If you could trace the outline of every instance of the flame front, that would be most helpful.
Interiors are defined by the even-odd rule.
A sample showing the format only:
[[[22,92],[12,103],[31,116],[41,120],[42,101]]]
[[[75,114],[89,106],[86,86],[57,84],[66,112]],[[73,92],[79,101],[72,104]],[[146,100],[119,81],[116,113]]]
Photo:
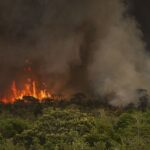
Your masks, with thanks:
[[[40,100],[47,98],[50,98],[51,96],[51,95],[46,89],[42,89],[42,90],[38,88],[36,82],[34,80],[28,79],[26,83],[24,85],[22,89],[19,89],[16,84],[16,81],[13,81],[11,87],[9,96],[5,97],[4,97],[0,100],[4,103],[14,103],[16,100],[21,99],[25,96],[32,96],[37,99]]]

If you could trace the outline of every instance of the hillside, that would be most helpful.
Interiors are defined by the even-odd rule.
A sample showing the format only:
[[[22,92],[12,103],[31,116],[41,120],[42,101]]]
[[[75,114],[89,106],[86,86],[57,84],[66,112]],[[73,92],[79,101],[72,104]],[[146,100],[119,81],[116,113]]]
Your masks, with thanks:
[[[136,108],[131,108],[125,109],[108,107],[103,105],[96,107],[85,106],[71,103],[59,102],[40,103],[32,100],[28,101],[28,103],[18,102],[14,104],[1,104],[0,107],[1,112],[0,115],[0,150],[149,150],[150,144],[150,108],[145,108],[141,110]]]

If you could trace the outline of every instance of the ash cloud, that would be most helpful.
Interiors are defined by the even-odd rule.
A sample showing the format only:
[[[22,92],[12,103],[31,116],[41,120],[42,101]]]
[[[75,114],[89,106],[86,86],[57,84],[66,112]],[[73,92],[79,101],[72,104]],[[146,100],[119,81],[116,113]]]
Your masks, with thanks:
[[[112,92],[116,92],[116,97],[110,101],[111,104],[116,106],[121,105],[126,105],[132,102],[136,103],[137,96],[135,91],[140,88],[149,89],[149,75],[150,71],[149,66],[149,58],[145,48],[145,42],[142,40],[143,36],[134,17],[128,14],[128,6],[121,0],[75,0],[50,0],[52,1],[44,0],[14,0],[13,2],[10,0],[0,1],[0,64],[1,74],[0,89],[5,89],[11,80],[18,77],[18,73],[25,64],[26,58],[32,62],[32,66],[38,76],[46,81],[49,87],[56,92],[70,94],[77,92],[84,92],[90,94],[106,95]]]

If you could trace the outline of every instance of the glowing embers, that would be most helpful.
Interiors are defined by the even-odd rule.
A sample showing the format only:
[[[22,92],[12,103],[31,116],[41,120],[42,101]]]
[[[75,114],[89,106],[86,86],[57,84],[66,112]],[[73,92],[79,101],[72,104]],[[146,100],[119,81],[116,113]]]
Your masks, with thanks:
[[[3,97],[1,100],[1,102],[6,103],[14,103],[16,100],[21,99],[25,96],[31,96],[39,100],[40,101],[41,101],[46,98],[51,98],[51,94],[45,89],[43,89],[39,88],[38,83],[35,81],[29,78],[28,78],[26,82],[23,84],[22,88],[18,88],[16,82],[17,81],[14,81],[12,82],[10,90],[7,92],[9,93],[8,96]]]

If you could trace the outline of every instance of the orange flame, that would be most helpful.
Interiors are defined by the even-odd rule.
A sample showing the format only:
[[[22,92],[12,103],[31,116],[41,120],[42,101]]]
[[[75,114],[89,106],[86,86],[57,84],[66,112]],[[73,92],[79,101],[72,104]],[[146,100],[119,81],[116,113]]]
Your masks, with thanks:
[[[28,79],[26,83],[24,84],[23,89],[21,89],[17,88],[16,81],[13,81],[11,86],[10,95],[7,97],[3,97],[1,101],[1,102],[6,103],[14,103],[16,100],[21,99],[25,96],[32,96],[37,99],[41,101],[43,99],[52,97],[51,96],[51,94],[45,89],[38,89],[36,82],[33,80],[32,82],[32,79]]]

